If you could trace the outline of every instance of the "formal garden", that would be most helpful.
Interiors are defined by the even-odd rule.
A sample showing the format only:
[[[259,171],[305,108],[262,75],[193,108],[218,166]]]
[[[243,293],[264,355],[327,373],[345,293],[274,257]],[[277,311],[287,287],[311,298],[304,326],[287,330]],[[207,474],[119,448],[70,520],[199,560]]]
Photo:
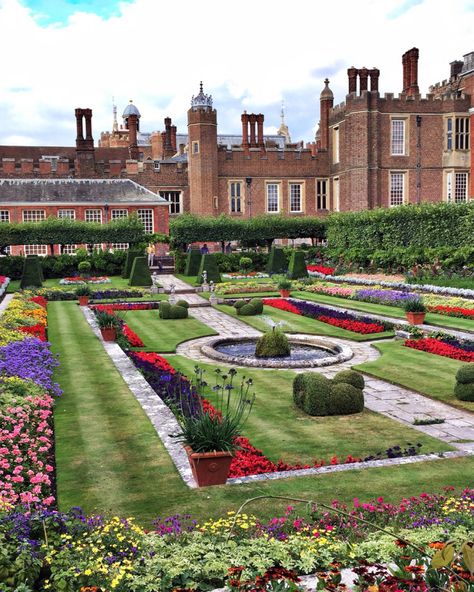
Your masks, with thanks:
[[[170,237],[154,236],[153,240],[168,241],[175,254],[176,274],[151,276],[144,255],[147,238],[134,219],[104,228],[53,222],[0,228],[0,244],[131,243],[128,251],[80,249],[76,255],[0,258],[0,591],[133,591],[212,590],[226,586],[231,590],[340,590],[373,591],[474,590],[474,247],[470,247],[474,221],[472,205],[400,207],[356,214],[335,214],[327,220],[269,217],[238,222],[226,218],[198,219],[185,215],[171,223]],[[204,242],[221,246],[231,240],[240,250],[202,254],[196,246]],[[275,243],[278,238],[290,238],[289,246]]]

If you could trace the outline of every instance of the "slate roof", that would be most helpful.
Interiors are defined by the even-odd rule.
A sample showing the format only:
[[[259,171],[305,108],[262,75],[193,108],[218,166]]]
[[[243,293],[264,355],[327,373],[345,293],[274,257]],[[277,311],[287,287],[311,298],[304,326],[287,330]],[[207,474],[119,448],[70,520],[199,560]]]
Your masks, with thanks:
[[[65,204],[134,204],[155,205],[168,205],[168,201],[144,187],[128,179],[0,179],[0,204],[42,204],[46,205]]]

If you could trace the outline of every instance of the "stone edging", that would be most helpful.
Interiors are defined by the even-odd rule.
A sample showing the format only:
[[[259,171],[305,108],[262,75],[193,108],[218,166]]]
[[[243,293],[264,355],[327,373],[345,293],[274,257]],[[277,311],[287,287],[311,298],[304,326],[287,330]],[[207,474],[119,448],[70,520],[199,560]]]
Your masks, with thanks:
[[[242,356],[232,356],[216,350],[214,346],[234,341],[246,342],[256,340],[252,337],[231,337],[222,336],[211,339],[206,344],[201,346],[201,352],[209,358],[227,363],[259,368],[314,368],[327,366],[350,360],[353,356],[353,352],[348,346],[335,343],[320,337],[301,335],[297,337],[288,336],[289,343],[319,346],[338,353],[329,357],[312,360],[281,360],[249,359]]]

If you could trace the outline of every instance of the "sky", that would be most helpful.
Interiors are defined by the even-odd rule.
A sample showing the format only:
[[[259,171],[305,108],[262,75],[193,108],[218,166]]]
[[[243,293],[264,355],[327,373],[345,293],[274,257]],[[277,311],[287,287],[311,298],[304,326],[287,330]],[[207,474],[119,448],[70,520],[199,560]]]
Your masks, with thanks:
[[[402,92],[402,53],[413,47],[420,48],[419,83],[421,94],[427,93],[430,85],[449,77],[449,63],[474,50],[474,0],[340,0],[333,2],[312,0],[97,0],[0,0],[0,54],[3,58],[0,79],[0,145],[74,146],[75,142],[75,107],[93,109],[93,135],[97,146],[101,131],[111,131],[113,100],[120,116],[131,98],[141,113],[140,130],[149,132],[164,129],[163,119],[169,115],[180,133],[186,133],[186,115],[192,95],[198,94],[201,79],[206,93],[213,95],[220,134],[241,134],[240,114],[244,111],[265,114],[264,133],[275,133],[279,126],[282,100],[285,106],[285,119],[293,141],[313,142],[319,119],[319,95],[328,76],[336,104],[344,101],[347,90],[347,67],[380,68],[379,92]]]

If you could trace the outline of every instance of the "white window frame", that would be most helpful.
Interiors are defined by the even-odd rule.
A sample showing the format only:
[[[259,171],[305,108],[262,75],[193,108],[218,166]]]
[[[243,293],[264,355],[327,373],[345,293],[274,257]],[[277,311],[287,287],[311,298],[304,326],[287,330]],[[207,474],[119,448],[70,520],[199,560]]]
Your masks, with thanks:
[[[31,255],[46,256],[48,253],[48,246],[46,245],[31,244],[29,245],[25,245],[23,246],[25,255]]]
[[[464,203],[468,202],[469,179],[469,175],[468,171],[447,171],[445,175],[446,181],[445,185],[446,189],[446,200],[450,203]]]
[[[144,227],[146,234],[152,234],[154,231],[154,214],[153,209],[137,209],[137,216],[141,221]]]
[[[58,209],[57,216],[57,218],[62,219],[70,219],[75,220],[76,218],[76,211],[73,209]]]
[[[317,178],[316,181],[316,210],[329,210],[329,179],[325,178]]]
[[[182,205],[183,196],[182,191],[176,190],[169,190],[165,191],[160,191],[159,195],[168,202],[169,206],[169,215],[178,215],[183,213],[183,203]],[[173,196],[178,195],[178,200],[172,199],[174,200],[168,199],[171,197],[171,193]]]
[[[10,223],[10,211],[8,210],[0,210],[0,223]]]
[[[280,213],[281,183],[277,182],[267,182],[265,185],[265,194],[266,208],[266,212],[272,214],[276,214]],[[276,194],[270,195],[270,188],[272,188],[272,193],[276,188]],[[270,196],[272,200],[272,208],[270,208]],[[276,202],[274,201],[276,196]]]
[[[406,195],[407,171],[389,171],[389,207],[395,207],[406,204]]]
[[[78,246],[77,244],[66,244],[61,246],[61,254],[64,254],[75,255],[77,250]]]
[[[84,213],[84,221],[89,222],[102,223],[102,210],[100,209],[86,209]]]
[[[391,156],[406,156],[406,120],[401,118],[392,118],[391,121]]]
[[[300,213],[304,212],[304,182],[298,181],[290,181],[288,184],[288,189],[289,213]],[[300,205],[298,209],[294,207],[295,203]]]
[[[127,218],[129,214],[128,209],[111,209],[111,220],[113,220]]]
[[[238,180],[228,181],[229,206],[229,210],[231,214],[239,214],[243,213],[243,202],[244,204],[243,195],[243,181]]]
[[[129,244],[127,243],[112,243],[111,245],[111,249],[114,251],[126,250],[129,248]]]
[[[45,210],[23,210],[22,212],[22,216],[23,222],[38,222],[42,221],[46,219],[46,214]]]

